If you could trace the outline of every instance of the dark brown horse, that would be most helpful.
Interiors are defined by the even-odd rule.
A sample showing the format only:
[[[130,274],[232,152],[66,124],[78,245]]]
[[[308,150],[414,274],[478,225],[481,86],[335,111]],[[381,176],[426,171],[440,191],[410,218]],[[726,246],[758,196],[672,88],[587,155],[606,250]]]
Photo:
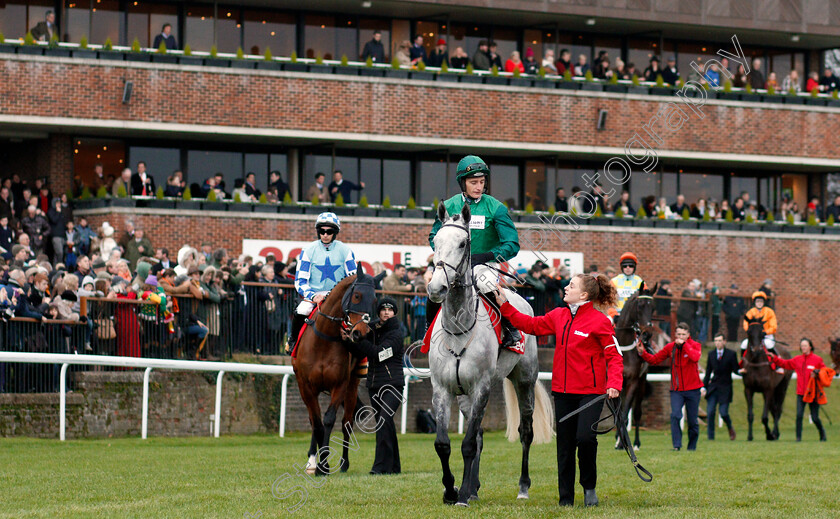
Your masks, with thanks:
[[[833,367],[836,371],[840,371],[840,338],[829,338],[830,349],[830,353],[833,363]]]
[[[748,441],[753,441],[753,397],[756,392],[764,395],[764,406],[762,418],[767,440],[773,441],[779,438],[779,430],[778,425],[787,389],[792,374],[789,370],[782,374],[777,372],[771,368],[763,341],[765,334],[763,328],[763,322],[760,318],[746,319],[748,326],[747,334],[748,344],[745,354],[743,366],[745,371],[743,375],[744,389],[748,412]],[[790,353],[784,348],[777,345],[776,349],[779,356],[786,359],[790,359]],[[774,421],[774,426],[772,431],[769,426],[768,414],[772,414]]]
[[[646,376],[648,369],[648,364],[642,360],[635,348],[636,340],[641,340],[649,352],[653,353],[650,348],[649,342],[652,335],[652,318],[654,311],[653,296],[657,291],[658,284],[649,289],[643,287],[635,294],[626,301],[616,321],[615,328],[615,335],[623,355],[623,362],[624,366],[623,375],[624,380],[621,394],[622,406],[621,410],[623,419],[626,424],[631,407],[633,411],[633,421],[635,433],[634,446],[637,450],[640,446],[639,429],[642,401],[645,395]],[[618,441],[615,448],[622,448]]]
[[[352,372],[359,360],[352,357],[341,341],[342,328],[349,334],[353,341],[357,341],[369,332],[368,322],[374,311],[375,297],[373,279],[360,271],[359,275],[350,276],[340,281],[326,297],[311,322],[300,337],[292,363],[302,398],[308,410],[312,433],[307,471],[322,475],[331,473],[328,460],[330,436],[336,420],[338,407],[343,405],[342,432],[344,437],[342,456],[339,461],[340,471],[345,472],[349,468],[348,451],[356,406],[359,380]],[[322,420],[318,395],[322,392],[330,393],[330,403]]]

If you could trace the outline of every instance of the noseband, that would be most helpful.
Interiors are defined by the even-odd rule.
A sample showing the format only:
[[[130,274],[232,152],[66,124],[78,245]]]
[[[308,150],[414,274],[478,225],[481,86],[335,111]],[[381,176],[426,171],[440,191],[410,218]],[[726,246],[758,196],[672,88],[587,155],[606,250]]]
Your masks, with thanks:
[[[342,308],[343,317],[337,317],[326,314],[321,311],[319,306],[316,313],[321,316],[329,320],[340,324],[341,329],[349,335],[354,331],[355,327],[362,323],[369,324],[371,318],[369,313],[351,309],[352,308]],[[344,342],[340,336],[333,336],[327,335],[319,331],[315,325],[315,320],[307,320],[307,324],[311,325],[316,335],[325,340],[333,342]],[[358,314],[363,317],[355,324],[350,321],[350,314]],[[352,297],[358,282],[358,277],[347,291]],[[366,285],[370,285],[370,283],[363,283]]]

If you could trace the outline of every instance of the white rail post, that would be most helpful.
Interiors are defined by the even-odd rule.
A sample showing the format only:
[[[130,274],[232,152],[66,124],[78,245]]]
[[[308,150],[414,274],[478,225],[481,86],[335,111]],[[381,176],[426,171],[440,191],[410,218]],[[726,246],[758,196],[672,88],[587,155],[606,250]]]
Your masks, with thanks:
[[[458,434],[463,434],[464,432],[464,417],[463,413],[459,410],[458,430]]]
[[[401,414],[401,433],[402,435],[406,434],[407,426],[407,409],[409,389],[409,382],[410,376],[405,376],[404,379],[403,400]]]
[[[222,389],[222,385],[223,377],[225,372],[220,370],[217,376],[216,387],[215,416],[214,429],[214,437],[218,438],[220,434],[220,419],[221,407]]]
[[[281,407],[280,414],[279,431],[279,435],[281,438],[285,436],[286,412],[287,400],[287,387],[290,376],[289,374],[284,374],[281,384]]]
[[[142,414],[141,439],[147,439],[148,421],[148,409],[149,387],[149,378],[152,367],[147,367],[144,372],[143,381],[143,389]]]
[[[60,372],[60,441],[65,441],[66,435],[66,375],[68,364],[64,363],[62,366]]]

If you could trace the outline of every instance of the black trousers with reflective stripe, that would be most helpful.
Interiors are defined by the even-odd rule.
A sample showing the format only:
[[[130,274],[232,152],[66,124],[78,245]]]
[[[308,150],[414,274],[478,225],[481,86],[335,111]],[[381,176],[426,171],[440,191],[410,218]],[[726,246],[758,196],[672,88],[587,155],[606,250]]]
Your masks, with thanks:
[[[579,462],[581,486],[586,490],[595,489],[597,477],[596,461],[597,455],[597,435],[592,429],[593,424],[600,418],[603,406],[596,404],[561,423],[557,424],[557,452],[559,505],[574,504],[575,454],[576,449]],[[594,394],[589,395],[560,393],[553,393],[555,406],[555,416],[558,420],[573,411],[586,404],[600,395]]]

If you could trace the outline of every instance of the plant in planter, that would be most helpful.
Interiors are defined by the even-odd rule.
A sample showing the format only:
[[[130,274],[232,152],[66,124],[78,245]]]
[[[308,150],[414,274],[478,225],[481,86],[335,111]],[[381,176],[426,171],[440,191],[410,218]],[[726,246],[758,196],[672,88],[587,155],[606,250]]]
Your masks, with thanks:
[[[92,194],[90,190],[87,186],[83,186],[80,196],[81,201],[82,200],[88,200],[92,198]]]
[[[556,210],[553,204],[548,206],[548,214],[553,217],[556,212]]]
[[[79,48],[84,50],[88,49],[88,39],[87,37],[83,35],[80,39],[79,46]],[[0,43],[2,43],[2,38],[0,38]],[[1,33],[0,36],[2,36]]]
[[[317,54],[315,61],[315,65],[323,65],[324,63],[323,57],[319,54],[318,56]]]
[[[638,219],[644,219],[648,217],[648,216],[644,208],[645,207],[640,207],[636,214],[635,218]]]
[[[744,88],[746,93],[748,94],[752,94],[753,93],[753,89],[751,85],[752,84],[747,83]]]
[[[635,87],[641,86],[641,83],[639,78],[638,75],[634,74],[631,79],[633,86],[637,86]]]
[[[184,47],[183,51],[184,55],[185,56],[189,57],[192,56],[192,52],[191,48],[189,44],[186,44]]]
[[[795,96],[797,95],[797,92],[795,88],[791,87],[790,87],[788,91],[788,95]]]
[[[795,223],[795,219],[792,213],[788,213],[786,217],[787,224],[790,225],[794,225]]]
[[[817,226],[818,224],[816,217],[814,214],[809,214],[807,220],[807,225],[813,227],[813,226]]]
[[[369,203],[367,198],[364,194],[360,199],[358,205],[361,208],[369,208]]]
[[[236,58],[241,60],[245,58],[244,52],[242,48],[240,47],[239,46],[236,52]]]
[[[292,207],[297,206],[297,204],[295,200],[293,200],[289,192],[287,191],[286,191],[283,198],[282,204],[287,207]]]
[[[59,44],[59,39],[57,34],[53,34],[48,44],[48,48],[53,49],[58,48]]]
[[[368,56],[365,62],[365,66],[368,68],[373,68],[373,60],[372,56]]]
[[[214,59],[218,57],[218,51],[216,45],[212,45],[210,51],[210,57]]]
[[[677,88],[681,90],[683,89],[685,85],[685,81],[681,78],[680,78],[677,83]]]
[[[103,45],[103,50],[108,51],[112,51],[113,49],[113,45],[112,41],[109,36],[105,41]]]
[[[521,73],[519,69],[520,68],[514,68],[513,75],[514,78],[519,78],[521,77]]]
[[[217,202],[218,200],[215,190],[211,189],[208,193],[206,200],[208,202]],[[262,198],[261,201],[262,203]]]
[[[118,188],[117,195],[118,198],[123,198],[123,199],[128,197],[128,194],[124,185],[120,185]],[[105,192],[107,195],[107,190]]]
[[[417,70],[420,71],[425,71],[426,67],[425,63],[421,60],[420,59],[417,63]]]
[[[96,197],[100,199],[103,199],[108,198],[108,192],[106,187],[105,186],[101,186],[97,191]],[[126,191],[125,190],[123,186],[123,191]]]
[[[568,69],[564,71],[563,77],[564,81],[571,81],[572,79],[571,71]]]
[[[437,197],[435,197],[432,202],[432,206],[431,207],[432,211],[436,211],[440,201]]]
[[[316,207],[320,205],[320,197],[317,195],[313,195],[312,199],[311,200],[311,205]]]
[[[527,203],[524,209],[525,214],[529,215],[533,215],[535,210],[533,204],[529,202],[530,203]]]
[[[723,91],[726,93],[731,93],[732,91],[732,82],[728,79],[724,81],[723,87]]]
[[[545,79],[546,75],[546,71],[545,67],[541,65],[539,69],[537,74],[541,79]]]
[[[297,63],[298,59],[297,53],[294,51],[293,50],[290,56],[290,62],[293,63]]]
[[[595,211],[593,217],[597,219],[603,218],[603,213],[600,206],[596,204]]]
[[[400,65],[398,60],[397,58],[393,58],[391,64],[391,68],[394,70],[398,70],[400,69]]]
[[[775,217],[773,211],[769,211],[766,216],[766,221],[768,224],[772,224],[775,223]]]
[[[837,100],[840,99],[840,93],[836,90],[832,92],[831,96],[833,100]]]
[[[165,55],[167,52],[166,43],[162,40],[156,52],[160,55]]]
[[[767,94],[771,96],[775,95],[776,94],[776,90],[774,85],[770,84],[767,88]]]
[[[617,74],[612,74],[609,80],[609,84],[612,85],[618,85],[618,81],[619,79]]]
[[[728,223],[734,223],[734,217],[733,213],[731,209],[728,209],[725,215],[725,222]]]
[[[273,61],[273,57],[271,52],[270,47],[266,47],[266,49],[264,53],[264,60],[268,62],[269,62]]]
[[[656,87],[663,88],[665,87],[665,82],[663,77],[661,74],[657,74],[655,83]]]
[[[24,45],[29,46],[36,45],[35,40],[31,33],[32,32],[27,32],[24,38]]]
[[[182,195],[182,200],[185,201],[192,201],[192,197],[191,192],[189,187],[186,187]]]
[[[491,68],[491,75],[494,77],[498,77],[499,75],[499,70],[498,66],[494,65]]]
[[[340,61],[341,65],[341,66],[345,67],[349,65],[349,60],[346,54],[343,54]]]
[[[661,220],[665,220],[666,218],[665,212],[663,211],[661,211],[657,213],[657,219]]]
[[[624,214],[623,210],[619,207],[620,208],[617,208],[614,214],[616,219],[623,219],[625,215]]]
[[[815,99],[819,97],[819,89],[817,88],[813,88],[810,93],[811,97]]]
[[[337,207],[345,207],[345,202],[341,193],[338,193],[333,204]]]
[[[5,43],[5,37],[1,30],[0,33],[0,44]]]
[[[392,207],[391,203],[390,198],[391,197],[387,196],[383,199],[382,206],[385,209],[391,209]]]
[[[416,203],[413,197],[409,197],[406,207],[407,209],[412,210],[416,209]]]
[[[72,189],[67,189],[69,190],[66,190],[65,194],[68,200],[68,201],[72,201],[74,198]]]
[[[162,186],[158,186],[158,187],[156,191],[155,198],[158,200],[163,200],[164,198],[164,190]]]
[[[269,202],[265,193],[262,193],[259,198],[259,203],[262,204],[268,204]],[[212,190],[211,193],[213,193]]]
[[[138,38],[135,38],[131,46],[131,52],[136,53],[140,53],[141,51],[141,46]]]
[[[707,223],[711,222],[711,216],[710,212],[708,208],[705,209],[702,220],[703,222]]]
[[[835,225],[835,221],[834,216],[832,213],[831,215],[829,215],[826,221],[826,226],[831,227],[832,227]]]
[[[441,74],[445,74],[449,72],[449,68],[446,62],[443,62],[441,65],[440,70]]]
[[[756,222],[752,215],[753,214],[747,214],[746,218],[745,220],[747,224],[755,224]]]
[[[690,213],[688,208],[686,207],[685,207],[682,212],[681,216],[683,221],[689,221],[690,219]]]
[[[594,77],[592,72],[591,70],[587,70],[584,77],[586,82],[592,82],[594,81]]]
[[[240,192],[236,192],[234,196],[234,202],[238,204],[238,203],[242,203]]]

